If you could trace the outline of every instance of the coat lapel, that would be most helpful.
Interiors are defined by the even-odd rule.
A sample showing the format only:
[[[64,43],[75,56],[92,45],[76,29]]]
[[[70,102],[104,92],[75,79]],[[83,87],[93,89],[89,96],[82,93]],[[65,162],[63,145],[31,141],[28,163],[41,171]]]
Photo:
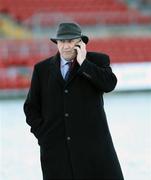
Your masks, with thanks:
[[[62,86],[64,84],[64,80],[61,73],[60,66],[60,57],[58,52],[50,61],[50,65],[49,69],[51,73],[51,74]]]

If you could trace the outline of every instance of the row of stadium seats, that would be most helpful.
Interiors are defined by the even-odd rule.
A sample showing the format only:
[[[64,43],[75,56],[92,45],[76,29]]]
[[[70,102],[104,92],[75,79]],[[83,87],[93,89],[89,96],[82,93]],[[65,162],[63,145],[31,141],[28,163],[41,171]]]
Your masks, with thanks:
[[[36,23],[41,27],[50,27],[55,25],[56,24],[60,23],[60,21],[74,21],[82,25],[94,25],[98,24],[105,25],[128,25],[132,24],[143,25],[147,25],[151,24],[151,16],[145,15],[143,15],[137,12],[129,11],[127,12],[122,12],[124,13],[116,12],[95,12],[91,13],[87,12],[83,13],[84,12],[74,13],[67,12],[65,13],[42,13],[26,20],[22,22],[24,23],[23,24],[28,26],[29,27],[33,27],[35,24]]]
[[[16,71],[20,68],[15,68],[15,70],[12,74],[12,69],[8,68],[0,68],[0,90],[7,89],[23,89],[28,88],[30,84],[31,74],[32,68],[28,67],[27,69],[26,67],[26,75],[21,72],[25,72],[20,70],[19,72]]]
[[[36,23],[37,21],[40,26],[48,26],[53,25],[57,23],[61,20],[59,16],[62,16],[63,20],[70,20],[75,21],[83,25],[106,24],[129,24],[133,23],[140,24],[147,24],[151,23],[151,16],[146,15],[142,15],[138,10],[130,8],[124,1],[114,0],[86,0],[88,1],[82,0],[70,0],[67,4],[66,0],[46,0],[42,1],[38,0],[31,1],[27,0],[20,1],[16,0],[11,4],[11,0],[1,0],[2,2],[0,5],[0,11],[7,12],[11,14],[11,15],[25,24],[30,26]],[[36,22],[35,19],[33,19],[36,18]]]
[[[101,51],[106,53],[109,54],[113,63],[121,63],[140,62],[151,62],[151,55],[150,51],[151,43],[151,37],[144,37],[134,38],[130,37],[132,38],[107,38],[95,40],[90,45],[90,49],[94,51]]]
[[[117,63],[138,62],[144,62],[151,61],[151,55],[150,51],[151,43],[151,37],[146,37],[132,38],[128,37],[126,38],[110,38],[94,39],[89,42],[87,48],[88,50],[102,52],[109,54],[113,63]],[[0,42],[0,67],[17,66],[31,66],[37,62],[52,55],[57,52],[57,48],[56,48],[55,44],[51,43],[47,40],[6,40]]]
[[[49,42],[46,40],[35,40],[17,41],[7,40],[0,42],[0,90],[5,89],[24,89],[29,87],[30,83],[31,76],[33,68],[33,65],[37,62],[54,54],[56,50],[55,46],[52,42],[51,47]],[[151,37],[137,38],[128,38],[106,38],[91,40],[87,48],[89,50],[103,52],[109,54],[111,59],[111,63],[121,63],[142,62],[151,62],[151,55],[150,51],[151,43]],[[43,48],[43,51],[40,51],[40,48]]]
[[[28,11],[29,14],[33,14],[37,11],[54,12],[79,12],[102,11],[125,11],[127,10],[127,6],[125,3],[115,0],[86,0],[88,1],[82,0],[71,0],[67,2],[66,0],[42,0],[44,1],[38,0],[33,1],[25,0],[20,1],[18,0],[14,0],[12,4],[12,1],[10,0],[1,0],[2,2],[0,6],[1,10],[3,8],[7,8],[11,13],[18,14],[18,13],[25,14],[20,12],[22,11],[26,11],[27,9],[26,16]]]

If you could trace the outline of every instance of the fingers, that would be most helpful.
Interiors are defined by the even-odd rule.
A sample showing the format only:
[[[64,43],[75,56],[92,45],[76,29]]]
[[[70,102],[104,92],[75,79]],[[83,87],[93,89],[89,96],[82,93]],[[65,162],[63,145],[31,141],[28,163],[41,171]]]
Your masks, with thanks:
[[[77,51],[81,50],[82,51],[86,51],[86,44],[82,41],[81,41],[76,45],[75,45],[74,49],[78,50]]]
[[[76,46],[73,48],[78,51],[76,52],[80,52],[81,48],[80,50],[80,47]]]
[[[86,52],[86,45],[82,40],[80,43],[81,51]]]

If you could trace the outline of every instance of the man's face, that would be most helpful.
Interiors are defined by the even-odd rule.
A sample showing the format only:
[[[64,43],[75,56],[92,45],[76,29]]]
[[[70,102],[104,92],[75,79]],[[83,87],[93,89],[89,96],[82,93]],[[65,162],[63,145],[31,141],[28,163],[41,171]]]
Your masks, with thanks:
[[[71,60],[75,58],[77,53],[75,49],[74,50],[75,45],[77,45],[79,41],[80,43],[81,38],[76,38],[78,39],[64,40],[57,40],[57,46],[61,56],[66,60]]]

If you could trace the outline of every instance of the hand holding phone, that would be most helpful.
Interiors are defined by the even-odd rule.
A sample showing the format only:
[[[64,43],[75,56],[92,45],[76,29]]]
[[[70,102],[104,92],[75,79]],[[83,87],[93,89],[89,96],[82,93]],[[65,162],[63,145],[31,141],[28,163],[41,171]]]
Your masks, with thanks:
[[[86,44],[81,40],[82,41],[78,42],[79,43],[75,45],[74,49],[77,50],[77,60],[80,66],[86,58],[86,52],[87,54],[86,48]]]

